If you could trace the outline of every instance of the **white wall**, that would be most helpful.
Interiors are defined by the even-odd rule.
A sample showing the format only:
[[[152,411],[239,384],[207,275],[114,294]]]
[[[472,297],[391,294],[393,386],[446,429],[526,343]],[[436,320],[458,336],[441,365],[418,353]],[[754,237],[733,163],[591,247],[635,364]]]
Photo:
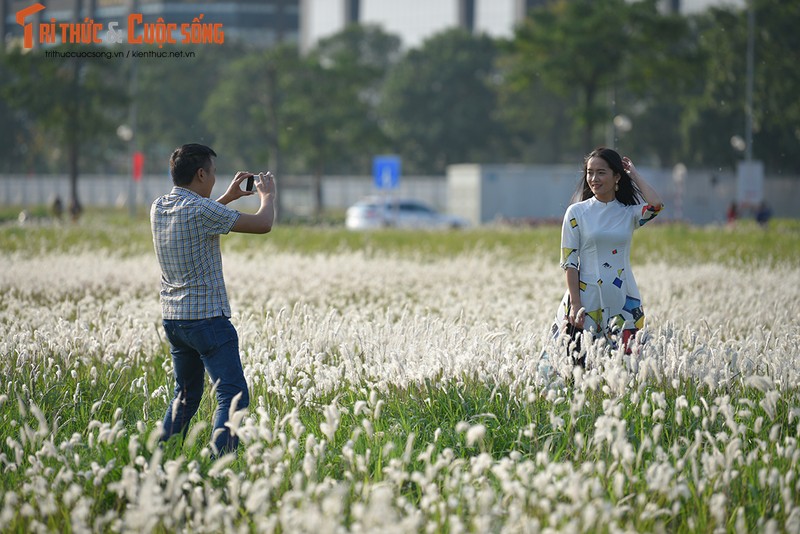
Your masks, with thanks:
[[[514,222],[541,222],[560,220],[580,180],[580,169],[576,166],[561,166],[483,165],[466,164],[449,166],[448,171],[448,206],[450,212],[466,218],[476,225],[507,220]],[[659,220],[679,220],[699,224],[725,222],[727,208],[736,197],[736,178],[734,172],[689,170],[682,181],[678,181],[672,170],[640,168],[642,174],[664,199],[667,210],[659,216]],[[770,177],[765,178],[764,195],[775,216],[800,218],[800,209],[794,201],[800,194],[800,177]]]
[[[327,209],[343,210],[366,195],[386,194],[423,200],[439,210],[463,216],[474,223],[488,223],[500,219],[511,219],[516,222],[560,220],[580,178],[578,166],[466,165],[450,165],[447,176],[402,176],[398,190],[382,193],[374,187],[372,176],[328,176],[323,179],[323,200]],[[733,171],[721,172],[689,170],[683,183],[683,192],[677,185],[670,170],[641,168],[641,173],[660,191],[667,208],[660,220],[684,220],[698,224],[725,222],[726,208],[735,197],[736,179]],[[166,176],[145,176],[141,182],[133,186],[129,177],[117,175],[82,175],[79,180],[79,197],[84,206],[105,206],[128,207],[129,196],[133,193],[137,206],[149,206],[153,199],[172,188],[171,179]],[[66,175],[0,175],[0,206],[25,206],[48,205],[58,194],[66,205],[69,199],[69,182]],[[800,208],[796,200],[800,195],[800,177],[777,177],[766,175],[764,187],[765,196],[776,217],[800,218]],[[311,179],[307,176],[278,177],[279,194],[285,211],[301,215],[310,213],[312,206]],[[238,205],[242,210],[257,209],[257,198],[238,200]],[[221,194],[224,181],[220,178],[215,192]]]

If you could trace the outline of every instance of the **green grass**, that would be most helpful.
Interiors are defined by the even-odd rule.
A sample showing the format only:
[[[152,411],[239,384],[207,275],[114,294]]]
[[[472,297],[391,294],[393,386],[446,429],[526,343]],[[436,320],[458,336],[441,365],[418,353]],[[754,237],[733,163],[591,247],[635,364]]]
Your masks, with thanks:
[[[446,455],[469,461],[484,452],[499,461],[513,452],[519,461],[546,462],[562,462],[576,467],[590,466],[614,503],[632,494],[649,495],[647,502],[632,502],[621,520],[639,531],[651,530],[656,523],[640,516],[647,503],[658,503],[668,508],[672,503],[649,487],[644,467],[670,451],[674,459],[690,457],[682,468],[676,463],[677,475],[684,478],[692,498],[680,498],[681,511],[668,526],[678,533],[713,527],[706,506],[720,480],[695,480],[693,471],[700,456],[724,453],[733,436],[743,439],[745,453],[756,451],[774,459],[768,467],[784,473],[792,469],[792,460],[781,454],[781,444],[768,437],[774,426],[785,429],[781,434],[792,435],[790,407],[800,400],[797,393],[785,395],[775,419],[754,431],[754,420],[768,416],[759,406],[765,393],[744,386],[728,392],[739,405],[745,400],[755,408],[734,418],[749,429],[745,435],[732,436],[726,416],[704,409],[696,416],[686,409],[681,429],[674,426],[676,398],[684,396],[692,407],[698,398],[723,395],[689,380],[674,384],[651,383],[629,391],[621,398],[611,398],[600,390],[566,390],[557,398],[520,398],[519,391],[464,375],[460,379],[421,383],[374,396],[357,385],[346,384],[319,399],[319,404],[301,406],[263,388],[252,388],[253,399],[261,398],[272,422],[284,420],[295,410],[304,428],[298,432],[288,423],[277,427],[303,451],[312,434],[317,443],[324,440],[322,407],[335,400],[341,414],[340,424],[324,455],[317,459],[315,479],[354,480],[372,484],[387,482],[387,466],[393,461],[408,473],[425,472]],[[1,389],[8,399],[0,405],[0,431],[18,444],[0,443],[0,454],[13,459],[18,449],[25,451],[13,470],[6,469],[0,483],[0,494],[19,491],[29,481],[29,470],[50,469],[51,476],[62,469],[72,470],[84,496],[94,501],[93,515],[123,509],[127,503],[108,488],[122,476],[122,466],[134,464],[127,445],[129,437],[136,435],[141,443],[138,452],[149,462],[153,452],[146,445],[149,428],[143,434],[136,423],[152,402],[144,394],[130,394],[125,388],[137,377],[147,376],[150,391],[168,378],[144,356],[131,366],[94,373],[85,365],[55,384],[36,364]],[[738,467],[740,482],[726,491],[729,509],[744,507],[749,530],[759,530],[758,519],[765,516],[785,521],[786,513],[773,507],[782,500],[778,492],[751,494],[765,465],[758,462]],[[640,454],[633,463],[622,462],[610,445],[589,442],[604,414],[604,402],[616,402],[621,408],[620,419],[628,422],[624,437]],[[278,461],[262,466],[263,459],[239,456],[228,468],[248,480],[258,480],[263,469],[284,469],[283,492],[293,489],[292,476],[303,470],[302,457],[286,448]],[[209,440],[207,428],[189,445],[172,442],[165,449],[165,461],[198,458],[201,476],[210,478],[214,463],[200,455],[201,444]],[[105,443],[91,421],[121,422],[124,432],[117,440]],[[31,407],[36,405],[53,425],[36,438],[20,439],[21,428],[42,428]],[[420,506],[425,491],[411,478],[398,491],[413,506]],[[485,437],[470,445],[459,426],[462,422],[485,425]],[[51,530],[59,530],[69,516],[69,506],[61,501],[57,516],[49,516]],[[32,526],[29,518],[17,516],[3,530],[7,532],[25,532]],[[208,421],[212,418],[213,404],[207,395],[194,421]],[[653,417],[653,394],[662,395],[666,408],[662,418]],[[565,523],[552,523],[545,508],[539,512],[531,505],[543,526],[565,527]],[[447,531],[450,517],[432,515],[428,521],[439,522],[436,531]],[[437,480],[443,495],[453,490],[444,471]],[[92,466],[112,466],[98,485]],[[490,473],[487,484],[502,494],[503,481]],[[657,425],[663,426],[659,441],[646,443]],[[354,415],[357,402],[368,404],[367,414]],[[615,486],[615,473],[626,474],[623,488]],[[411,456],[404,457],[404,449],[411,436],[414,444]],[[49,455],[41,445],[48,440],[57,447]],[[53,491],[60,495],[68,488],[54,482]],[[210,485],[224,489],[226,480],[211,480]],[[281,448],[278,436],[264,445]],[[41,362],[62,355],[41,353]],[[365,460],[359,468],[348,459],[354,457]],[[384,404],[379,416],[375,413],[376,400]],[[371,432],[365,432],[364,419],[371,420]],[[270,506],[270,513],[278,513],[278,500]],[[800,505],[800,496],[793,496],[794,506]],[[692,453],[692,443],[701,449]]]
[[[232,504],[230,481],[253,483],[269,475],[280,479],[263,513],[277,515],[285,497],[316,481],[333,480],[347,486],[343,527],[353,524],[353,504],[363,504],[366,484],[398,484],[395,496],[413,507],[422,507],[432,493],[411,475],[430,472],[437,493],[453,499],[454,507],[448,514],[426,509],[424,519],[434,532],[448,532],[458,518],[468,523],[475,511],[463,492],[486,484],[503,500],[507,481],[491,470],[458,487],[452,479],[484,453],[496,462],[530,463],[540,473],[552,462],[577,472],[586,468],[601,488],[601,497],[621,509],[617,525],[637,532],[665,529],[675,532],[711,531],[720,526],[711,515],[709,501],[719,493],[727,499],[724,531],[735,531],[735,511],[742,508],[748,531],[765,530],[765,518],[785,524],[788,504],[800,507],[800,492],[782,494],[776,485],[764,489],[763,472],[797,473],[797,455],[786,451],[797,436],[799,389],[781,391],[775,414],[769,415],[761,405],[769,394],[735,381],[716,391],[692,380],[656,380],[636,385],[619,398],[603,390],[601,383],[591,389],[538,390],[538,394],[484,381],[465,370],[461,377],[425,381],[376,393],[361,384],[344,384],[301,406],[290,398],[294,383],[277,392],[261,384],[251,388],[252,414],[268,418],[270,435],[244,447],[262,450],[262,455],[241,453],[221,475],[202,451],[211,434],[207,427],[185,445],[175,441],[164,448],[161,464],[180,464],[179,473],[199,473],[201,482],[184,483]],[[39,511],[30,515],[17,511],[2,528],[3,532],[69,531],[77,505],[72,493],[87,501],[90,518],[121,515],[132,502],[114,489],[128,468],[143,476],[157,452],[147,441],[166,405],[163,398],[152,393],[171,380],[161,363],[169,358],[164,343],[156,353],[108,354],[94,367],[74,355],[54,352],[44,344],[36,349],[18,347],[0,357],[0,406],[0,506],[14,495]],[[225,250],[242,252],[254,247],[301,254],[335,254],[352,251],[429,260],[467,254],[491,254],[522,264],[542,255],[557,263],[560,227],[490,228],[442,232],[352,232],[329,226],[278,225],[269,236],[231,235],[224,239]],[[766,230],[744,222],[734,230],[661,224],[649,226],[637,233],[633,261],[687,264],[718,262],[738,266],[799,265],[800,221],[776,220]],[[131,218],[126,212],[90,211],[77,223],[41,221],[19,226],[11,209],[0,213],[0,251],[24,255],[95,251],[121,256],[153,253],[146,215]],[[668,463],[688,493],[670,500],[647,482],[647,466]],[[339,426],[324,452],[313,458],[314,475],[304,474],[307,445],[324,440],[325,407],[335,400],[341,414]],[[624,426],[624,440],[634,448],[635,459],[622,459],[612,445],[595,437],[615,407]],[[733,439],[740,439],[741,455],[733,456],[735,483],[725,484],[718,472],[711,472],[712,460],[728,454]],[[540,528],[569,528],[566,520],[553,520],[544,498],[524,504],[526,513],[540,521]],[[647,514],[649,505],[678,509],[664,526]],[[215,403],[207,393],[193,424],[211,421]],[[55,499],[53,511],[43,512],[43,504],[32,497],[41,483]],[[483,438],[468,444],[464,424],[484,426]],[[255,519],[239,506],[237,518],[253,532]],[[102,438],[102,425],[121,428],[118,436]],[[678,398],[687,400],[680,425],[676,422]],[[341,357],[336,347],[327,347],[325,357],[334,361]],[[568,492],[554,495],[557,504],[571,504]],[[502,515],[490,519],[492,530],[502,530]],[[390,478],[399,472],[407,476],[401,484]],[[716,409],[720,406],[736,407],[732,415]],[[49,305],[33,296],[31,306]],[[155,533],[172,530],[157,523]],[[657,417],[658,399],[666,406]],[[103,479],[96,472],[108,468]]]
[[[353,232],[338,226],[283,225],[279,223],[268,236],[233,234],[223,237],[223,249],[244,252],[253,247],[300,254],[333,254],[355,251],[372,254],[429,259],[475,253],[496,254],[509,261],[526,262],[537,256],[548,257],[558,263],[560,247],[560,226],[552,225],[529,228],[481,227],[462,231],[425,231],[391,230]],[[661,262],[682,265],[711,262],[737,266],[755,265],[800,264],[800,219],[772,220],[768,229],[764,229],[749,221],[741,221],[735,229],[715,226],[697,227],[680,224],[651,224],[635,233],[632,260],[634,264]],[[132,218],[126,211],[89,211],[76,223],[69,221],[54,223],[47,218],[24,225],[14,223],[19,210],[7,208],[0,211],[0,240],[0,250],[25,254],[37,254],[49,251],[107,250],[122,255],[146,254],[153,250],[147,215],[141,212]]]

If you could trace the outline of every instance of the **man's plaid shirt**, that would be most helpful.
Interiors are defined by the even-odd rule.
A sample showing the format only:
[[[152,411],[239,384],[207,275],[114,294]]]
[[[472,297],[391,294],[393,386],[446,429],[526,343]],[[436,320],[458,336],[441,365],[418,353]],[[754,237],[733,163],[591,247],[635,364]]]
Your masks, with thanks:
[[[239,213],[213,200],[205,198],[190,190],[175,186],[170,193],[155,200],[151,207],[150,217],[155,251],[162,271],[160,297],[164,319],[176,319],[193,320],[221,316],[230,317],[231,313],[224,282],[219,239],[220,234],[227,234],[238,219]]]

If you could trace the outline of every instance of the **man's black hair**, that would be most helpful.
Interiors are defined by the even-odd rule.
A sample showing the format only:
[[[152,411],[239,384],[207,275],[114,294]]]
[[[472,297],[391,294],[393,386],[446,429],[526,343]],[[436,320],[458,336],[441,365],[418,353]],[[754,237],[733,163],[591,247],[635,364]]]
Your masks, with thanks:
[[[198,169],[202,168],[207,171],[210,171],[212,162],[210,158],[218,156],[212,149],[204,145],[191,143],[183,145],[175,150],[170,157],[170,172],[175,186],[185,186],[190,184]]]

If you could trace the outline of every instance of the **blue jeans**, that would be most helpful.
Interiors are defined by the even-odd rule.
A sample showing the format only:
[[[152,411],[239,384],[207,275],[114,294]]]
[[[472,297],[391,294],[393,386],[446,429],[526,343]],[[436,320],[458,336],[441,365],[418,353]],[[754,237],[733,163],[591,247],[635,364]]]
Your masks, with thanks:
[[[234,451],[238,445],[238,437],[232,436],[226,424],[233,399],[238,393],[242,394],[237,404],[237,410],[249,407],[249,394],[239,354],[237,332],[227,317],[221,316],[202,320],[164,320],[163,324],[170,346],[174,369],[175,385],[173,401],[169,404],[163,423],[163,442],[178,433],[186,435],[190,421],[198,410],[203,393],[206,371],[215,385],[218,405],[215,416],[213,439],[218,455]]]

